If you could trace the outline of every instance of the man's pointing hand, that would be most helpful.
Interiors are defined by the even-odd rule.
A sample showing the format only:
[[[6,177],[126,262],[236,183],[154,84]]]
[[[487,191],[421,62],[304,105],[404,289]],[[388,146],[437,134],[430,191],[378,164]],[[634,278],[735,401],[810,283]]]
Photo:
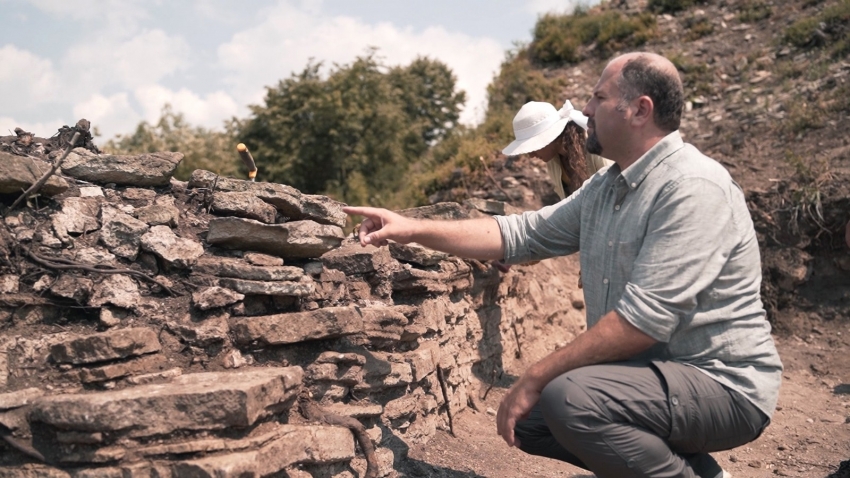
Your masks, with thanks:
[[[362,246],[371,245],[380,247],[387,244],[389,239],[404,244],[410,243],[416,221],[410,219],[385,209],[366,207],[343,207],[343,211],[350,215],[359,215],[365,217],[364,221],[359,225],[358,236]]]

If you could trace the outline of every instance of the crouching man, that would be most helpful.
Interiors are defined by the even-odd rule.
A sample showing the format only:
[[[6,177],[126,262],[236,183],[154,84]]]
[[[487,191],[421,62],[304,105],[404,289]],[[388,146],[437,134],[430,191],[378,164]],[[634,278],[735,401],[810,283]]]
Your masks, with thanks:
[[[678,132],[684,99],[681,81],[673,64],[661,56],[646,53],[631,53],[613,59],[604,70],[583,113],[589,118],[587,152],[608,157],[615,163],[592,176],[583,186],[560,203],[524,214],[457,221],[412,220],[383,209],[348,207],[345,212],[366,217],[359,229],[360,243],[381,246],[389,241],[414,242],[463,257],[518,263],[581,252],[588,330],[570,343],[531,366],[503,397],[497,416],[497,431],[507,443],[529,453],[561,460],[592,471],[600,478],[656,477],[717,478],[728,476],[708,453],[737,447],[756,439],[768,424],[778,398],[782,368],[760,298],[761,268],[756,234],[741,190],[722,166],[682,140]]]

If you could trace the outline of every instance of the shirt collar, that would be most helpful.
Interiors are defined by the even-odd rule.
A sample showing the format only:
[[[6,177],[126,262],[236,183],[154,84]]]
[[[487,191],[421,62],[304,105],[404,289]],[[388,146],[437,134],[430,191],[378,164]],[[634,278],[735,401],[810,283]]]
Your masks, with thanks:
[[[678,131],[678,130],[670,133],[657,143],[634,163],[628,167],[621,173],[625,180],[631,189],[636,189],[654,168],[660,164],[668,157],[683,147],[684,143]]]

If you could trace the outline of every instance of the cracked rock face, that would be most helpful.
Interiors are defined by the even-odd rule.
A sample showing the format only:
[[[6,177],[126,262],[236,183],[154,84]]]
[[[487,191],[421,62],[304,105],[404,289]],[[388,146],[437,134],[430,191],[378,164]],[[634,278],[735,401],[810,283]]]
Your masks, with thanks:
[[[25,190],[33,184],[45,173],[50,169],[51,165],[46,162],[26,157],[0,152],[0,194],[15,194]],[[62,178],[54,175],[50,177],[39,192],[49,196],[61,194],[69,188],[69,183]]]
[[[26,459],[10,469],[11,476],[187,476],[302,476],[308,469],[327,477],[354,470],[363,477],[365,466],[347,428],[281,423],[281,417],[298,413],[294,398],[301,392],[331,413],[359,419],[375,442],[380,477],[393,472],[394,451],[380,439],[385,432],[394,435],[393,443],[426,442],[446,420],[446,400],[455,412],[464,409],[474,388],[474,368],[486,371],[515,356],[523,324],[569,310],[569,294],[542,301],[539,281],[532,274],[503,285],[495,270],[417,246],[366,247],[344,239],[342,204],[327,197],[304,194],[286,185],[242,181],[196,170],[188,184],[169,178],[178,156],[160,155],[121,157],[76,150],[67,165],[68,190],[35,211],[25,206],[4,219],[13,240],[49,259],[48,265],[24,264],[17,270],[0,264],[0,326],[0,387],[11,392],[0,394],[0,423],[59,467],[34,468]],[[458,205],[442,204],[404,212],[414,217],[464,217],[468,212]],[[511,323],[514,327],[510,342],[502,340]],[[559,283],[546,275],[546,287],[557,288]],[[522,315],[514,316],[501,304],[508,304]],[[441,379],[453,393],[443,395]],[[489,203],[487,211],[505,209]]]
[[[339,246],[345,237],[341,227],[320,224],[312,221],[295,221],[282,224],[268,225],[250,219],[232,218],[217,218],[210,221],[207,241],[212,244],[227,248],[262,252],[287,259],[300,259],[317,257]]]
[[[97,154],[82,148],[75,148],[68,156],[61,166],[63,173],[74,178],[101,184],[111,184],[141,186],[166,186],[183,157],[182,153],[163,152],[137,155],[119,155]]]
[[[140,242],[142,249],[153,253],[165,262],[168,266],[185,269],[190,267],[204,252],[204,248],[199,242],[189,239],[181,238],[175,235],[169,226],[158,225],[153,227],[141,237]]]
[[[132,261],[136,259],[138,254],[142,236],[151,226],[115,208],[109,207],[103,207],[101,217],[102,229],[99,237],[101,242],[115,255]]]

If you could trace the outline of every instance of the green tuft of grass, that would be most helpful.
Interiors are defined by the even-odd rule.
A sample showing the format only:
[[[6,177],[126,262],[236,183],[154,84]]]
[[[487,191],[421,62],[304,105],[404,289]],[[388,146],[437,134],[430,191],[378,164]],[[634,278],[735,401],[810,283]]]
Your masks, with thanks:
[[[754,23],[769,18],[773,13],[772,7],[768,4],[760,0],[748,0],[739,7],[738,20],[743,23]]]
[[[635,15],[626,15],[618,11],[612,10],[597,12],[577,8],[573,14],[562,15],[549,13],[538,19],[533,34],[533,40],[529,48],[530,57],[543,64],[577,63],[583,59],[581,51],[582,47],[595,46],[594,53],[603,59],[618,50],[642,45],[657,34],[655,14],[643,13]]]
[[[796,136],[810,130],[819,129],[825,127],[825,121],[823,113],[823,108],[818,105],[804,101],[792,103],[788,110],[785,118],[783,122],[782,129],[787,133]]]
[[[699,3],[705,3],[705,0],[649,0],[647,5],[650,10],[657,13],[674,13],[685,10]]]
[[[687,18],[684,22],[684,26],[688,31],[686,38],[689,41],[693,41],[711,34],[714,30],[714,27],[710,20],[704,15],[692,16]]]
[[[667,57],[674,65],[680,73],[682,79],[686,97],[692,97],[711,93],[713,76],[709,66],[703,62],[693,62],[679,53],[668,54]]]
[[[788,44],[801,48],[809,49],[816,48],[827,48],[832,56],[836,58],[841,57],[850,53],[850,0],[842,0],[827,7],[819,14],[799,20],[785,29],[783,41]]]

